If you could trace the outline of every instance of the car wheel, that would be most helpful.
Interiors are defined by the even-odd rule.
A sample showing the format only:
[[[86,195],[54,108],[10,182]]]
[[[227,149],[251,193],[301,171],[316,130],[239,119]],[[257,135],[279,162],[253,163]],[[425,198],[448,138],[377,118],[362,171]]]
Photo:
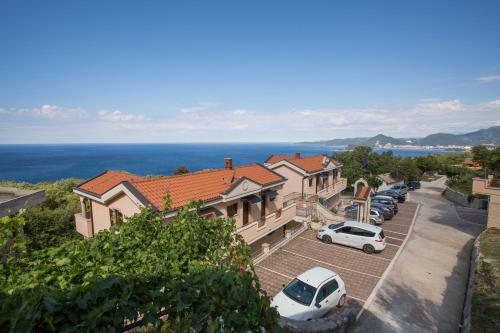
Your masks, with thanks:
[[[363,251],[368,254],[372,254],[375,250],[373,246],[369,244],[365,244],[363,247]]]
[[[337,308],[341,308],[342,307],[345,305],[346,298],[346,294],[343,294],[339,300],[338,305],[337,303]]]
[[[322,237],[322,241],[328,244],[331,244],[332,242],[332,241],[331,237],[327,235],[323,235]]]
[[[377,222],[373,219],[370,219],[370,223],[371,225],[375,225],[376,223]]]

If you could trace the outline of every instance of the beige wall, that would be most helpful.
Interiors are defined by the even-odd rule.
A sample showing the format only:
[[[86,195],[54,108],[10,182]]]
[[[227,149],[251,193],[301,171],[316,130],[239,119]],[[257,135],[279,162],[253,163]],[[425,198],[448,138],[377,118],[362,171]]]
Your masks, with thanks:
[[[292,193],[302,193],[302,189],[303,175],[293,170],[286,166],[280,166],[273,170],[274,171],[288,179],[288,181],[284,184],[283,189],[283,195],[285,196]]]
[[[93,225],[94,233],[96,233],[102,230],[108,229],[111,225],[109,210],[111,208],[119,211],[123,214],[124,218],[129,217],[140,211],[140,207],[138,207],[126,194],[121,194],[105,204],[102,204],[96,201],[91,200],[92,212],[92,221]],[[80,197],[82,213],[83,216],[84,212],[83,197]],[[89,235],[91,235],[91,231],[89,231]],[[81,232],[80,230],[77,231]]]
[[[487,227],[490,228],[496,228],[500,229],[500,192],[499,195],[490,195],[489,205],[488,210],[488,218]]]

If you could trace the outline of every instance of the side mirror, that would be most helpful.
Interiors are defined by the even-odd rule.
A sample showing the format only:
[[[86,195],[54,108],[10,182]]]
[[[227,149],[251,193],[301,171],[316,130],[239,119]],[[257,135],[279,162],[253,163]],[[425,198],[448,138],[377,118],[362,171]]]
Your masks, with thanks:
[[[315,307],[317,308],[321,308],[321,304],[317,303],[315,303]]]

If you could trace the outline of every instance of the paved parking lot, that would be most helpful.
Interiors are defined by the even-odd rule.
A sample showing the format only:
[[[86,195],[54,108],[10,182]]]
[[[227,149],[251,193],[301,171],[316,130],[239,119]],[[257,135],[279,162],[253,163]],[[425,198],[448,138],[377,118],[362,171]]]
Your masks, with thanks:
[[[418,204],[408,203],[399,204],[400,209],[398,214],[390,221],[386,221],[383,226],[387,245],[385,250],[381,253],[367,254],[360,250],[336,244],[326,244],[316,239],[316,231],[306,230],[281,248],[255,266],[256,271],[263,289],[271,296],[275,295],[282,289],[282,285],[287,283],[301,273],[312,267],[319,266],[332,270],[339,274],[346,284],[349,305],[359,307],[365,302],[402,244],[408,232]]]

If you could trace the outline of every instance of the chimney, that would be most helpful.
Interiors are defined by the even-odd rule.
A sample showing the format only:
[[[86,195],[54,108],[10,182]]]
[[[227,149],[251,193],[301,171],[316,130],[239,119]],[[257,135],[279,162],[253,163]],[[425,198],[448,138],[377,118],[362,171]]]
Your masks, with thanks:
[[[224,158],[225,169],[230,170],[234,169],[233,168],[233,162],[232,158]]]
[[[298,159],[300,159],[300,152],[296,152],[295,154],[295,158]]]

